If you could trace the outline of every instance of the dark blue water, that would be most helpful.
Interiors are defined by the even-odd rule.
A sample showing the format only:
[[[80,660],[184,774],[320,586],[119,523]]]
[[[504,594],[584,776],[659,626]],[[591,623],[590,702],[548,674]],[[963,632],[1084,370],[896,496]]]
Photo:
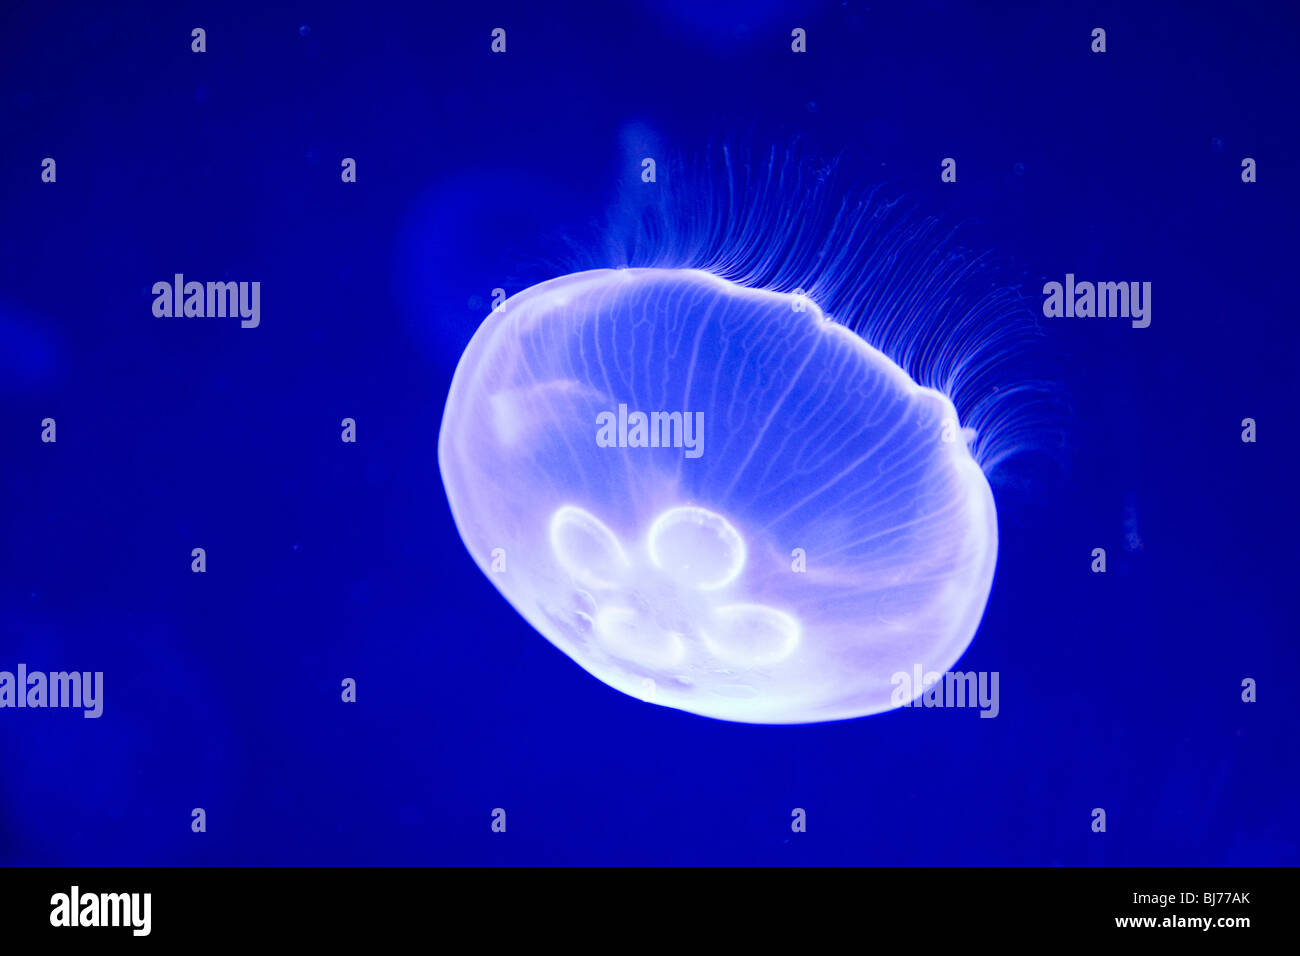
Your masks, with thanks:
[[[1031,3],[991,12],[943,3],[702,4],[679,1],[618,5],[155,4],[152,12],[6,3],[0,33],[0,669],[104,671],[104,712],[0,709],[0,863],[521,863],[1257,864],[1297,862],[1295,368],[1297,10],[1292,5],[1106,4],[1051,12]],[[762,150],[795,139],[963,227],[966,242],[999,255],[1029,291],[1065,277],[1153,282],[1152,324],[1064,318],[1047,325],[1073,415],[1064,452],[1009,468],[996,481],[1003,549],[984,623],[961,668],[1000,673],[1001,712],[904,710],[856,721],[800,727],[736,726],[650,706],[606,688],[528,628],[466,556],[442,494],[434,447],[449,379],[496,286],[513,291],[565,270],[645,148],[690,152],[721,141]],[[261,324],[153,317],[151,285],[174,276],[261,281]],[[489,53],[491,28],[507,28],[507,54]],[[790,53],[791,28],[808,30],[808,53]],[[938,181],[945,156],[958,158],[958,183]],[[357,159],[357,183],[340,183],[341,158]],[[1258,160],[1258,183],[1241,182],[1242,157]],[[207,29],[207,53],[190,52],[191,28]],[[1106,54],[1088,50],[1095,26],[1108,30]],[[340,442],[342,418],[357,420],[358,443]],[[190,572],[192,548],[206,548],[207,573]],[[357,680],[357,703],[340,702],[342,679]],[[493,808],[507,810],[507,833],[490,832]],[[57,182],[41,183],[42,158],[57,160]],[[790,832],[794,807],[808,812],[807,833]],[[1108,551],[1107,573],[1089,571],[1096,547]],[[1240,441],[1245,417],[1258,421],[1258,442]],[[40,442],[44,418],[57,421],[57,443]],[[1241,701],[1243,679],[1258,681],[1258,702]],[[1106,809],[1107,832],[1091,831],[1093,808]],[[202,807],[208,832],[191,832],[191,810]]]

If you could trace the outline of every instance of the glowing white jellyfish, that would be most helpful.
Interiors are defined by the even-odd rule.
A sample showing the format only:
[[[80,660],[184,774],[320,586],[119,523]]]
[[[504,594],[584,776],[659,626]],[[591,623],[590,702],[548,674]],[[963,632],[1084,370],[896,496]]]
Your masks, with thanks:
[[[751,287],[707,269],[651,267],[585,270],[541,283],[516,294],[483,322],[464,353],[451,386],[439,441],[439,464],[454,519],[471,555],[498,589],[532,626],[594,676],[625,693],[698,714],[751,723],[795,723],[863,716],[898,707],[896,673],[946,672],[974,637],[993,583],[998,537],[993,495],[950,397],[920,383],[856,332],[827,318],[811,294]]]

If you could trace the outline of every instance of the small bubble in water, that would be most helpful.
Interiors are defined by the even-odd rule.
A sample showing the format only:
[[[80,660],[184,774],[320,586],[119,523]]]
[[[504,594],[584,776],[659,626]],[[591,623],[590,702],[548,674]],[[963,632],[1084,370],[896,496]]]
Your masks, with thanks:
[[[1215,136],[1210,141],[1212,150],[1217,153],[1222,153],[1224,150],[1224,141],[1222,137]]]
[[[310,32],[310,27],[305,24],[298,26],[298,32],[300,36],[308,36]]]
[[[1018,162],[1014,164],[1013,171],[1018,176],[1024,176],[1026,169],[1024,162]]]

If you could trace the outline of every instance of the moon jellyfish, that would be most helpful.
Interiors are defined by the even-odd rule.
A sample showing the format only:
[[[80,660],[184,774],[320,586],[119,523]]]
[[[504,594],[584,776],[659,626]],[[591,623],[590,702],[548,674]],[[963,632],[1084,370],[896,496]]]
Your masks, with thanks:
[[[468,551],[498,590],[536,630],[599,680],[630,695],[705,716],[754,723],[810,723],[880,713],[910,701],[922,688],[899,699],[895,674],[947,671],[973,641],[992,587],[998,547],[997,510],[982,463],[1005,452],[1015,424],[984,440],[970,423],[991,424],[1003,398],[990,399],[1000,320],[1012,313],[1001,293],[984,293],[971,265],[924,228],[892,221],[871,198],[835,206],[817,186],[802,213],[828,221],[821,241],[800,236],[807,222],[783,217],[774,199],[795,184],[774,164],[749,178],[728,167],[727,188],[634,208],[618,268],[589,268],[536,284],[508,298],[475,332],[454,374],[439,439],[439,464],[453,517]],[[952,397],[975,393],[965,424]],[[832,318],[827,302],[850,317]]]

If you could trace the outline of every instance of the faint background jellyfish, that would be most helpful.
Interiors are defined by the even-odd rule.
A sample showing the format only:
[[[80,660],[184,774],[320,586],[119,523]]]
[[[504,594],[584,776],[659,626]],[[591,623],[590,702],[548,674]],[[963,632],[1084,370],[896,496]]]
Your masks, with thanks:
[[[900,706],[894,674],[949,670],[973,639],[992,587],[998,546],[998,518],[986,473],[1033,438],[1052,388],[1041,382],[1003,380],[1004,361],[1034,330],[1017,290],[992,283],[981,258],[961,252],[936,220],[918,218],[900,203],[838,191],[834,163],[809,163],[772,153],[761,162],[737,161],[725,150],[688,177],[669,163],[657,187],[628,194],[585,268],[524,289],[485,319],[463,354],[450,387],[439,442],[439,464],[453,516],[470,554],[509,602],[544,636],[597,678],[632,696],[707,716],[758,723],[799,723],[870,715]]]

